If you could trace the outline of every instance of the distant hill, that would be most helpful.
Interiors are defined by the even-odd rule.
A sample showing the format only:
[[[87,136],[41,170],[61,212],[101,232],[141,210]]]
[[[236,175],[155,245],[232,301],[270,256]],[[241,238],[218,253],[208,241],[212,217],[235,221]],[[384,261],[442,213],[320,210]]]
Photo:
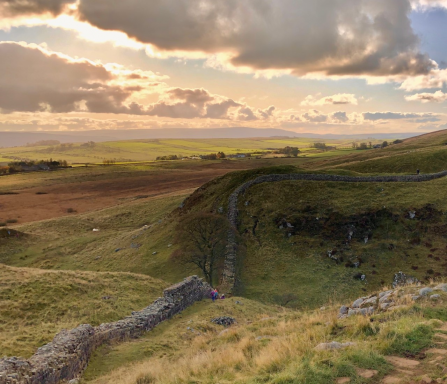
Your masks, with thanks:
[[[375,138],[388,139],[405,138],[416,136],[418,133],[386,133],[364,134],[345,135],[341,134],[329,134],[323,135],[311,133],[299,133],[287,130],[269,128],[265,129],[257,128],[235,127],[233,128],[199,129],[185,129],[181,128],[163,129],[145,129],[113,130],[74,131],[60,132],[51,131],[31,132],[0,132],[0,147],[6,147],[23,146],[29,143],[33,143],[45,140],[57,140],[64,143],[73,143],[91,141],[99,142],[144,139],[190,139],[241,138],[264,137],[297,137],[321,139],[360,139]]]

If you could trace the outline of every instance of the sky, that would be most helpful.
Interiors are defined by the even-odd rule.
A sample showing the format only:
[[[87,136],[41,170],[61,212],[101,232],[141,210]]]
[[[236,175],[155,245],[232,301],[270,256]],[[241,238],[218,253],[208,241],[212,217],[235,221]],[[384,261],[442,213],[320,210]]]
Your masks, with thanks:
[[[404,132],[429,132],[447,128],[447,0],[83,0],[0,0],[0,131],[62,131],[116,129],[239,127],[280,128],[296,132],[354,134]]]

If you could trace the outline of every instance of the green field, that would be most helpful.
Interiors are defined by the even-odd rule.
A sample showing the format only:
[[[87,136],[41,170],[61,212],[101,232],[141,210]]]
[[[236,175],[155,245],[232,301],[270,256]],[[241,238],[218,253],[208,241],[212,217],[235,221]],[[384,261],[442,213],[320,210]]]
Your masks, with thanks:
[[[100,163],[106,158],[118,162],[151,161],[160,156],[171,155],[186,156],[203,155],[222,151],[226,154],[247,153],[252,153],[291,146],[299,147],[303,152],[318,154],[320,151],[309,151],[315,140],[299,138],[281,139],[268,138],[266,139],[231,139],[163,140],[142,140],[96,143],[93,148],[82,146],[82,143],[74,144],[71,148],[56,146],[26,147],[0,148],[0,162],[6,162],[23,159],[33,160],[50,159],[63,159],[73,164]],[[324,140],[328,145],[345,147],[351,143],[346,140]]]

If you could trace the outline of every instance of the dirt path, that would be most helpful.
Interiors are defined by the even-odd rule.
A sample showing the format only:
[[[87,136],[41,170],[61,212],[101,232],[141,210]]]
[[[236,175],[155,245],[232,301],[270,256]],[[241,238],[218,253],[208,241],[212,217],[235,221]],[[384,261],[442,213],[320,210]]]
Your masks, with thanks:
[[[393,370],[381,380],[380,384],[424,384],[447,383],[447,326],[447,322],[436,331],[435,340],[436,347],[427,350],[420,355],[421,359],[398,357],[400,356],[389,356],[385,359],[393,366]],[[367,379],[371,379],[379,372],[374,370],[357,369],[357,374],[361,377]],[[336,384],[344,384],[351,383],[350,377],[341,377],[336,380]]]
[[[387,357],[388,362],[394,366],[394,370],[382,380],[382,384],[405,384],[416,383],[420,384],[447,383],[446,372],[447,374],[447,333],[447,322],[436,331],[435,338],[436,347],[428,349],[420,356],[424,358],[420,360],[391,356]]]

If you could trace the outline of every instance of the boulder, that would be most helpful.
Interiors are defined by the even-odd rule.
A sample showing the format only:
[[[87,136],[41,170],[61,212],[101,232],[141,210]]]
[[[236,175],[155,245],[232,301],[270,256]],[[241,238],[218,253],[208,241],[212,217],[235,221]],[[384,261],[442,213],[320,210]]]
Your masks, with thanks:
[[[342,343],[336,342],[331,342],[327,343],[321,343],[315,347],[315,350],[335,350],[347,348],[347,347],[355,345],[355,343],[351,342]]]
[[[352,305],[352,308],[360,308],[360,307],[363,303],[364,302],[364,298],[360,298],[356,300],[355,300]]]
[[[364,306],[368,305],[368,306],[376,304],[378,297],[376,296],[374,296],[370,298],[365,300],[362,304],[362,306]]]
[[[399,286],[404,286],[410,284],[415,284],[419,282],[417,278],[413,277],[414,276],[407,275],[401,271],[399,271],[399,272],[395,274],[392,285],[394,289],[395,288]]]
[[[447,284],[441,284],[437,285],[434,289],[435,290],[441,290],[447,292]]]
[[[426,287],[419,290],[419,295],[423,296],[427,296],[429,293],[433,292],[433,289],[428,287]]]
[[[210,321],[216,324],[224,326],[230,326],[235,323],[236,323],[236,320],[234,318],[226,316],[222,316],[222,317],[215,318]]]
[[[393,291],[394,290],[390,290],[383,292],[379,293],[379,299],[380,299],[384,296],[390,295]]]
[[[343,305],[343,307],[342,305],[339,311],[339,314],[340,316],[347,315],[349,310],[349,308]]]

